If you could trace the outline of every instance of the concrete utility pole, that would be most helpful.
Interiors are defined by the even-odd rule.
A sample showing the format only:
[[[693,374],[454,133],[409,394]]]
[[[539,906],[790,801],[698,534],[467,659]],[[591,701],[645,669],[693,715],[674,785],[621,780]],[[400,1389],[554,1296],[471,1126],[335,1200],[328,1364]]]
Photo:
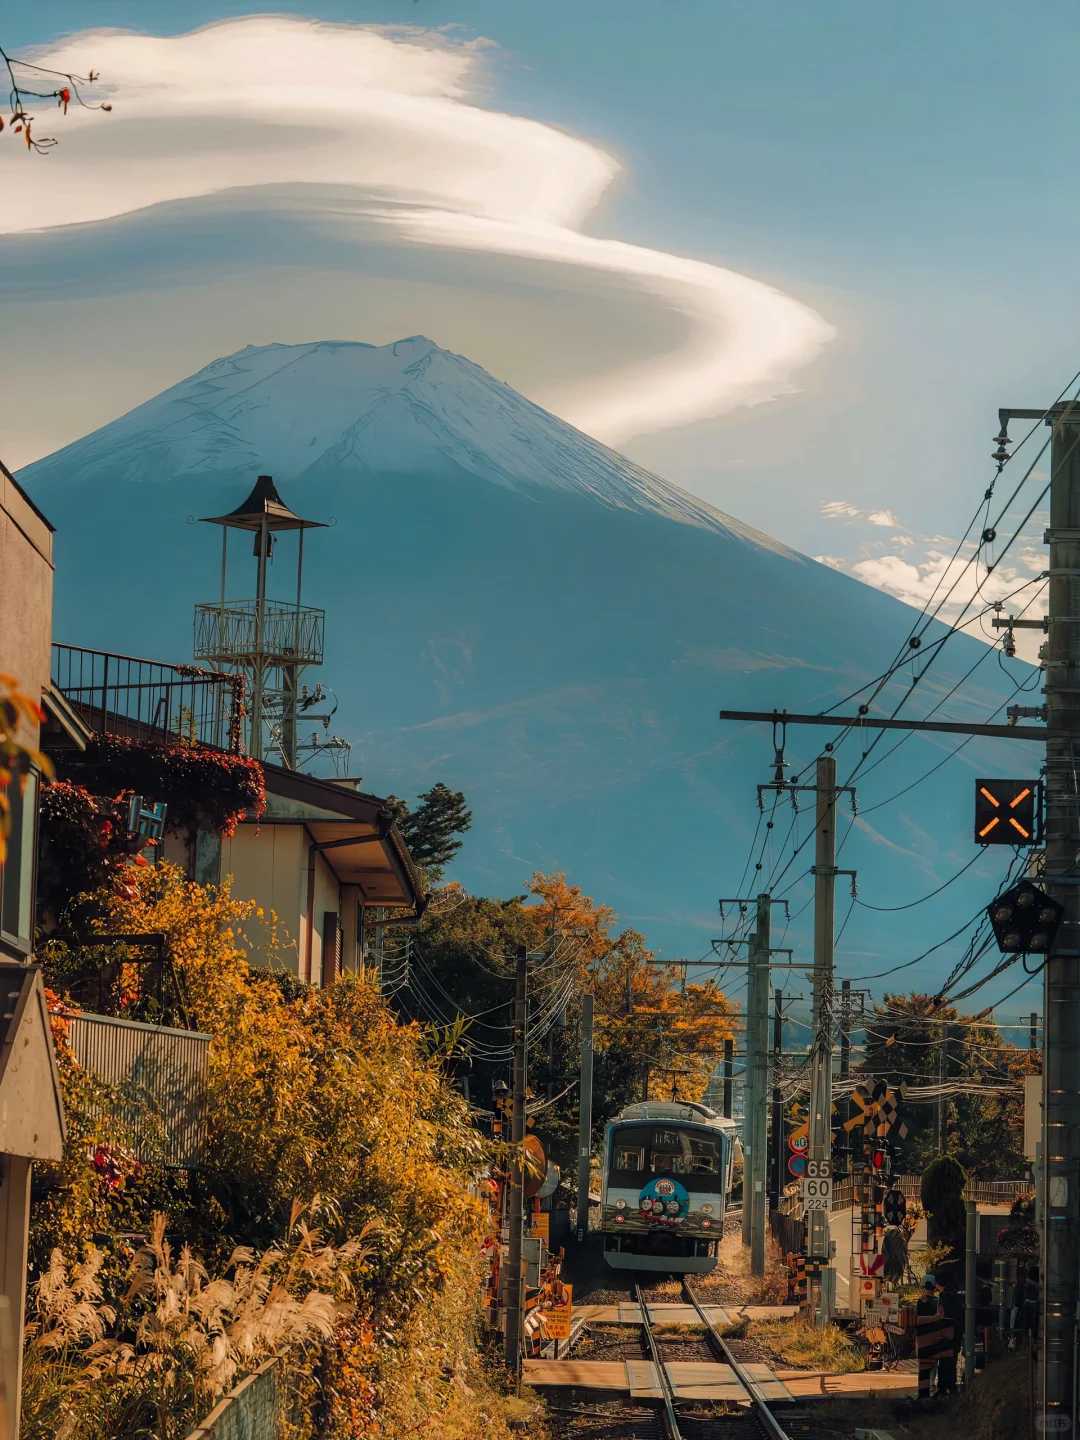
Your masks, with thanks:
[[[1048,603],[1045,684],[1047,730],[1045,785],[1045,890],[1064,907],[1064,916],[1044,969],[1044,1134],[1045,1196],[1042,1383],[1043,1423],[1060,1418],[1063,1430],[1072,1420],[1074,1337],[1080,1289],[1080,940],[1080,803],[1077,780],[1080,735],[1080,411],[1070,402],[1053,406],[1047,421],[1052,424]]]
[[[841,1002],[840,1059],[839,1074],[841,1079],[847,1079],[850,1074],[851,1028],[851,982],[848,978],[841,981]]]
[[[823,755],[817,760],[816,795],[814,960],[812,994],[813,1040],[808,1160],[831,1160],[833,984],[834,963],[836,848],[836,763],[832,755]],[[829,1261],[830,1235],[828,1211],[808,1211],[808,1258]],[[823,1291],[829,1288],[823,1276]]]
[[[747,1029],[748,1035],[748,1067],[753,1073],[753,1107],[744,1131],[751,1137],[750,1173],[751,1177],[749,1200],[751,1216],[750,1243],[752,1274],[759,1276],[765,1273],[767,1214],[766,1192],[768,1147],[767,1135],[768,1101],[768,1019],[769,973],[771,953],[771,896],[762,893],[757,900],[757,925],[750,953],[753,963],[749,974],[754,981],[752,1016],[748,1005]],[[751,1030],[753,1034],[751,1051],[749,1040]],[[744,1192],[744,1208],[748,1200]]]
[[[781,989],[774,989],[773,1034],[773,1079],[771,1125],[772,1129],[769,1195],[769,1203],[773,1208],[777,1208],[784,1184],[784,1134],[782,1093],[779,1087],[780,1066],[782,1054],[783,1012],[783,993]]]
[[[522,1265],[523,1251],[523,1145],[526,1131],[527,955],[526,947],[519,947],[516,954],[515,993],[513,1016],[513,1059],[511,1139],[513,1152],[509,1178],[508,1213],[509,1235],[505,1298],[506,1319],[505,1326],[504,1361],[506,1368],[516,1375],[520,1365],[523,1338],[524,1304]]]
[[[975,1364],[977,1282],[976,1277],[976,1262],[978,1247],[978,1226],[977,1201],[966,1199],[965,1264],[965,1320],[964,1343],[965,1374],[964,1379],[965,1389],[970,1389],[974,1382]],[[957,1337],[952,1339],[955,1347]]]
[[[754,1131],[753,1118],[756,1113],[758,1103],[754,1091],[757,1074],[755,1053],[758,1031],[756,1021],[759,983],[758,938],[756,930],[750,934],[748,953],[744,1048],[742,1140],[743,1152],[743,1204],[741,1222],[741,1240],[744,1248],[751,1248],[753,1231],[752,1208]]]
[[[734,1051],[734,1040],[724,1040],[723,1077],[723,1093],[722,1112],[724,1117],[730,1119],[732,1114],[733,1065]]]
[[[581,1040],[579,1092],[579,1119],[577,1239],[583,1243],[588,1237],[592,1114],[593,1070],[593,1026],[594,996],[587,991],[582,997]]]

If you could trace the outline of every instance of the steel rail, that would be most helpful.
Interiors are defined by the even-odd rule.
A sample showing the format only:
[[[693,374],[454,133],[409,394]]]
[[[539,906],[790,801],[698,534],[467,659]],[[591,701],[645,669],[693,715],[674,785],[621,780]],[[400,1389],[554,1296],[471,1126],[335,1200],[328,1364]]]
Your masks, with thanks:
[[[657,1377],[663,1403],[668,1440],[682,1440],[674,1404],[674,1393],[659,1351],[659,1346],[653,1333],[648,1311],[648,1305],[639,1285],[635,1282],[634,1293],[641,1312],[643,1326],[649,1352]]]
[[[684,1292],[719,1349],[725,1361],[737,1379],[750,1396],[755,1416],[759,1420],[770,1440],[791,1440],[771,1411],[758,1383],[751,1377],[743,1365],[737,1360],[702,1306],[685,1276],[682,1283]]]

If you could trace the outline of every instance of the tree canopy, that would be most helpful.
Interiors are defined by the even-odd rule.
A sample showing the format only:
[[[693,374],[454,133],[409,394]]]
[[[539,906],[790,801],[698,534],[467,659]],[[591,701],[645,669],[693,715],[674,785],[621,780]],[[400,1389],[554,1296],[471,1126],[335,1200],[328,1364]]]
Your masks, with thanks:
[[[418,796],[419,803],[413,810],[399,797],[392,795],[386,800],[414,860],[425,872],[429,879],[437,883],[442,878],[445,868],[461,849],[463,842],[457,837],[471,829],[472,813],[462,792],[454,792],[441,781]]]

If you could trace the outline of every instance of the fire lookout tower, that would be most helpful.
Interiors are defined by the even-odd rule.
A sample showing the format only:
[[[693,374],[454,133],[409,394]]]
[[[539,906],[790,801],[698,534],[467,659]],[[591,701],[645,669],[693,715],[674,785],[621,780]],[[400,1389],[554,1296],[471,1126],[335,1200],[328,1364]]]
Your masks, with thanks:
[[[323,661],[325,611],[302,605],[304,531],[325,526],[323,522],[301,518],[283,502],[270,476],[259,476],[251,494],[233,511],[217,517],[203,517],[202,522],[222,526],[221,600],[195,606],[195,659],[211,663],[214,667],[245,674],[249,698],[248,751],[255,759],[268,759],[276,751],[284,767],[297,770],[300,758],[331,751],[335,760],[348,757],[349,743],[328,735],[321,740],[316,730],[308,742],[298,741],[299,716],[322,721],[327,731],[330,715],[307,714],[327,697],[322,685],[300,687],[300,672]],[[227,600],[228,537],[230,529],[251,532],[257,566],[255,599]],[[297,531],[296,601],[275,600],[267,598],[267,571],[282,532]]]

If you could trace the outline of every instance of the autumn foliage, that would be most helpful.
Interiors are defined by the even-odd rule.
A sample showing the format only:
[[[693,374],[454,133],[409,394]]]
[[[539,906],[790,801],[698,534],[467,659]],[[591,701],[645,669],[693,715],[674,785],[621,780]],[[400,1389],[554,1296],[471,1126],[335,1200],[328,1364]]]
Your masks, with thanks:
[[[259,927],[272,934],[272,919],[220,889],[197,886],[170,865],[134,872],[129,897],[109,895],[102,925],[165,933],[197,1027],[210,1033],[210,1167],[198,1173],[150,1172],[105,1191],[86,1161],[93,1123],[76,1125],[75,1149],[43,1183],[54,1187],[36,1225],[35,1250],[40,1265],[70,1265],[92,1237],[149,1228],[156,1210],[177,1247],[187,1244],[210,1280],[227,1279],[237,1245],[261,1256],[285,1244],[294,1205],[318,1208],[323,1243],[348,1252],[328,1294],[343,1307],[326,1339],[300,1346],[295,1358],[301,1404],[295,1434],[333,1437],[506,1435],[507,1401],[486,1377],[478,1352],[479,1246],[488,1221],[477,1187],[488,1156],[461,1097],[448,1085],[419,1025],[401,1024],[371,987],[353,975],[324,990],[290,987],[248,964],[237,938]],[[130,1243],[115,1239],[103,1248],[101,1303],[116,1306],[131,1267]],[[82,1075],[68,1062],[63,1077],[82,1115],[94,1109],[78,1098]],[[90,1439],[127,1435],[116,1428],[85,1432]],[[113,1340],[134,1345],[133,1335],[108,1331]],[[115,1367],[100,1382],[119,1383]]]

